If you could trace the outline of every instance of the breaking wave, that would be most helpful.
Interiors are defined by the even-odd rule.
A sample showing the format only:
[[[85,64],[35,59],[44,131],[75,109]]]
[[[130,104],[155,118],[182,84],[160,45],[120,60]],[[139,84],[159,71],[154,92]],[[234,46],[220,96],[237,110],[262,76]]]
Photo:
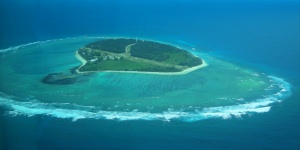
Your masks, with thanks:
[[[256,113],[262,113],[269,112],[271,108],[271,104],[275,103],[280,102],[286,98],[291,95],[291,87],[289,83],[282,79],[277,77],[272,76],[268,76],[272,85],[268,88],[274,88],[278,89],[277,92],[268,95],[263,98],[255,100],[247,103],[228,106],[223,106],[203,108],[198,108],[191,111],[183,111],[170,109],[159,113],[145,112],[141,112],[136,110],[130,111],[105,111],[101,110],[101,108],[93,106],[82,106],[74,104],[64,103],[44,103],[37,101],[22,102],[13,100],[11,97],[5,96],[0,97],[0,106],[7,108],[7,115],[15,116],[18,115],[24,115],[28,117],[38,115],[43,115],[60,118],[67,118],[71,119],[75,121],[79,119],[103,119],[124,121],[127,120],[160,120],[164,121],[177,120],[188,122],[192,122],[207,119],[213,118],[228,119],[234,117],[239,118],[245,115],[250,115]]]
[[[60,118],[67,118],[75,121],[79,119],[103,119],[124,121],[127,120],[160,120],[164,121],[177,120],[191,122],[212,118],[229,119],[233,117],[239,118],[245,115],[250,115],[256,113],[262,113],[269,112],[273,103],[278,103],[285,99],[291,95],[291,87],[289,83],[280,78],[272,76],[268,76],[272,85],[268,88],[264,90],[269,94],[263,98],[250,101],[252,102],[227,106],[223,106],[213,107],[189,109],[189,111],[169,109],[162,112],[143,112],[135,110],[129,111],[103,111],[100,107],[92,106],[84,106],[67,103],[43,103],[37,100],[24,102],[13,100],[15,99],[0,92],[0,107],[4,107],[7,111],[6,115],[14,116],[18,115],[22,115],[30,117],[37,115],[43,115]],[[30,43],[12,47],[4,49],[0,49],[0,54],[10,51],[19,50],[31,46],[37,46],[37,45],[55,41],[70,39],[83,38],[93,39],[102,38],[111,38],[109,37],[69,37],[71,38],[56,39],[52,40],[40,41]],[[268,93],[274,89],[278,91],[274,93]]]
[[[106,37],[90,37],[80,36],[78,37],[72,37],[57,39],[48,40],[40,41],[33,42],[29,43],[16,46],[12,46],[8,48],[2,49],[0,49],[0,54],[3,53],[10,51],[20,50],[20,49],[24,48],[28,48],[30,46],[34,46],[47,43],[52,42],[65,40],[70,39],[79,39],[86,38],[84,39],[89,39],[93,38],[91,39],[104,38],[108,38]]]
[[[38,41],[36,42],[34,42],[21,45],[17,46],[10,47],[5,49],[0,49],[0,53],[4,53],[10,51],[12,51],[24,48],[30,46],[36,45],[42,42]]]

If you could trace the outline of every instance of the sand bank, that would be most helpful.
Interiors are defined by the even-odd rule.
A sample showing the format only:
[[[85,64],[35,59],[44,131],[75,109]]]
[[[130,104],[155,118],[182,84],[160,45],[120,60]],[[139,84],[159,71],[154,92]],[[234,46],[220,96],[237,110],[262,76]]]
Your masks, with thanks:
[[[80,72],[79,69],[84,66],[87,62],[86,60],[79,55],[78,51],[76,51],[75,56],[78,60],[82,63],[80,67],[77,69],[76,70],[77,73],[82,73],[84,72]]]

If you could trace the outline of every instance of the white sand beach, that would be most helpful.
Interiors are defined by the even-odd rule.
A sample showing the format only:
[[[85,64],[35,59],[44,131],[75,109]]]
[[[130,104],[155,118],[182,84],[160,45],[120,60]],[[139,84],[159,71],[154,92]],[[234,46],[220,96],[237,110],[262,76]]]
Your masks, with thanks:
[[[135,71],[109,71],[111,70],[103,71],[88,71],[82,72],[78,70],[87,63],[87,61],[79,55],[78,51],[77,50],[75,54],[76,58],[83,64],[75,71],[78,73],[84,73],[101,72],[107,72],[124,73],[130,73],[147,74],[164,75],[182,75],[187,74],[194,71],[205,67],[209,65],[202,59],[202,64],[194,67],[189,68],[179,72],[151,72]]]
[[[87,63],[87,61],[79,55],[78,51],[76,51],[75,56],[78,60],[82,63],[80,67],[77,69],[76,70],[77,73],[83,73],[85,72],[80,72],[79,69]]]

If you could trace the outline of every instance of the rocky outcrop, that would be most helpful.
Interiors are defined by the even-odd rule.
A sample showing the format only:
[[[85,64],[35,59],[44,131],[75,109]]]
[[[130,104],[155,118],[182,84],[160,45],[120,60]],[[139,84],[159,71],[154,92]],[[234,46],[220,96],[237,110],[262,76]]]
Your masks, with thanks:
[[[42,81],[43,83],[48,84],[72,84],[76,82],[77,81],[77,77],[76,75],[61,73],[51,73],[47,75],[42,79]]]

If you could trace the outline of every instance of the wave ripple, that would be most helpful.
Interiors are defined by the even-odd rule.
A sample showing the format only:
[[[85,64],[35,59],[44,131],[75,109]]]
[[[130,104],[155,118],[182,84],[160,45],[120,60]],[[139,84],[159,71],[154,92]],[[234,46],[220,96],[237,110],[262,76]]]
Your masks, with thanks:
[[[8,109],[7,114],[11,116],[22,115],[29,116],[27,117],[38,115],[45,115],[58,118],[69,118],[75,121],[79,119],[93,118],[94,119],[103,119],[124,121],[127,120],[160,120],[164,121],[177,120],[188,122],[192,122],[201,120],[206,119],[215,118],[228,119],[234,117],[239,118],[246,114],[250,115],[253,113],[262,113],[269,112],[273,103],[280,102],[286,98],[291,95],[291,87],[289,83],[280,78],[272,76],[268,76],[273,87],[279,88],[278,92],[271,95],[266,96],[262,99],[258,99],[248,103],[229,106],[210,107],[206,108],[199,109],[195,109],[191,112],[181,111],[170,109],[161,113],[141,112],[135,110],[131,111],[104,111],[99,108],[92,106],[82,106],[74,104],[64,103],[63,104],[57,103],[44,103],[37,101],[24,102],[16,101],[9,97],[5,96],[0,97],[0,106],[4,107]]]

